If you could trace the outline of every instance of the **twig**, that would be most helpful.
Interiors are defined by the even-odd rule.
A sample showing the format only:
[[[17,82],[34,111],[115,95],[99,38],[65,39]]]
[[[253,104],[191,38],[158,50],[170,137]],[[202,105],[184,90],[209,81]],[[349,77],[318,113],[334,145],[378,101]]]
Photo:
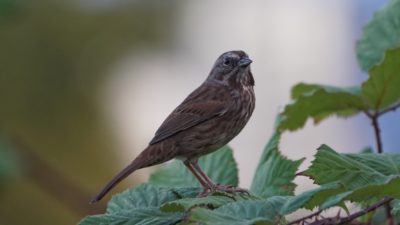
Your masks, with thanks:
[[[382,143],[381,132],[378,119],[379,119],[380,116],[387,112],[391,111],[396,110],[396,108],[400,106],[400,104],[398,104],[385,110],[380,112],[376,112],[372,114],[368,112],[369,113],[365,112],[370,119],[371,119],[373,128],[374,128],[375,140],[376,138],[377,151],[379,154],[383,153],[383,148]],[[391,214],[391,209],[390,204],[385,204],[385,212],[387,220],[387,224],[390,225],[394,225],[393,218]]]
[[[384,205],[389,204],[389,202],[393,200],[394,199],[390,197],[386,197],[384,198],[378,202],[365,208],[346,217],[340,217],[339,213],[338,215],[334,217],[324,218],[317,220],[310,224],[311,225],[333,225],[350,224],[359,225],[364,224],[366,223],[361,223],[354,220],[370,212],[375,210]],[[289,224],[293,224],[298,223],[310,217],[311,215],[310,216],[302,218],[301,220],[297,220]]]
[[[389,202],[393,200],[394,199],[390,197],[386,197],[384,198],[378,202],[366,208],[352,214],[347,217],[343,218],[341,218],[338,224],[344,224],[349,222],[372,211],[382,206],[391,203]]]
[[[394,105],[393,106],[381,111],[382,112],[380,112],[376,115],[380,116],[388,112],[392,111],[396,111],[398,107],[399,108],[400,107],[400,103]]]
[[[297,224],[308,219],[310,219],[314,217],[320,215],[318,214],[322,213],[323,210],[320,210],[316,212],[301,218],[294,221],[290,222],[287,224],[285,225],[292,225]]]
[[[379,114],[373,114],[371,118],[372,122],[372,127],[373,125],[376,140],[377,150],[378,153],[383,153],[382,144],[380,128],[378,120]]]

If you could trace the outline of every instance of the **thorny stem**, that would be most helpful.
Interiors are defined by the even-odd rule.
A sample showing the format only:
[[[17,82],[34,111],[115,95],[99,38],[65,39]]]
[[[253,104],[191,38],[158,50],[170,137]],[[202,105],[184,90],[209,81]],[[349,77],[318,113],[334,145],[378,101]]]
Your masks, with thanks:
[[[378,119],[382,115],[386,113],[391,111],[395,111],[399,106],[400,108],[400,104],[397,104],[393,106],[380,112],[375,112],[372,114],[367,111],[365,111],[366,115],[371,119],[376,141],[377,151],[379,154],[383,153],[383,149],[381,136],[381,132]],[[390,225],[394,225],[393,216],[392,218],[391,212],[391,208],[389,202],[391,201],[388,201],[385,205],[384,203],[385,208],[385,212],[387,220],[387,224]]]
[[[339,223],[337,224],[344,224],[349,222],[372,211],[384,205],[386,205],[390,203],[393,199],[394,198],[386,197],[384,198],[378,202],[366,208],[352,214],[347,217],[340,219]]]
[[[386,197],[384,198],[378,202],[365,208],[346,217],[339,218],[339,213],[336,217],[332,218],[323,218],[322,220],[318,220],[314,222],[310,224],[328,225],[339,224],[337,225],[344,224],[349,224],[349,223],[357,218],[377,209],[382,206],[391,203],[389,202],[393,200],[394,199],[390,197]],[[319,211],[310,215],[294,221],[287,224],[285,225],[289,225],[300,224],[301,222],[305,223],[305,220],[310,219],[319,215],[322,211],[322,210]]]
[[[400,103],[396,104],[391,107],[385,109],[378,113],[378,116],[380,116],[388,112],[392,111],[396,111],[398,107],[399,108],[400,107]]]
[[[323,210],[320,210],[316,212],[301,218],[288,223],[288,224],[285,225],[292,225],[297,224],[308,219],[310,219],[314,217],[320,215],[318,214],[322,213]]]

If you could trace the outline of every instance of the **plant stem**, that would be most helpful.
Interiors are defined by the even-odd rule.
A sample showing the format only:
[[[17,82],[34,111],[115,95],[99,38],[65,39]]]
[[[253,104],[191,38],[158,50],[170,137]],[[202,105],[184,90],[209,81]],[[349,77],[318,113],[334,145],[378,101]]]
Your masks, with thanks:
[[[340,222],[337,224],[344,224],[349,222],[372,211],[384,205],[387,205],[394,199],[390,197],[385,197],[380,201],[368,207],[350,215],[347,217],[340,219]],[[390,221],[392,222],[388,221],[392,224],[393,224],[393,220]]]
[[[372,120],[372,125],[374,129],[375,137],[376,141],[377,151],[379,154],[383,153],[383,149],[381,136],[381,132],[378,119],[379,119],[379,115],[380,116],[387,112],[391,111],[396,110],[396,108],[400,106],[400,105],[396,105],[396,106],[390,108],[386,110],[379,113],[380,112],[376,112],[373,114],[366,115]],[[390,225],[394,225],[393,218],[391,214],[391,208],[389,202],[388,203],[384,205],[385,209],[385,212],[387,220],[387,224]]]
[[[396,104],[391,107],[385,109],[378,113],[378,116],[380,116],[388,112],[392,111],[396,111],[396,109],[400,107],[400,103],[399,103],[397,104]]]
[[[371,117],[372,123],[372,127],[373,125],[375,135],[377,150],[378,153],[383,153],[382,144],[381,136],[381,132],[379,124],[378,119],[379,114],[373,114]]]
[[[318,214],[322,213],[323,210],[320,210],[316,212],[301,218],[294,221],[290,222],[287,224],[285,225],[290,225],[299,224],[300,222],[304,222],[305,220],[310,219],[314,217],[320,215]]]
[[[348,224],[352,222],[354,220],[368,213],[377,209],[382,206],[387,205],[394,199],[390,197],[385,197],[378,202],[350,215],[349,216],[340,218],[338,213],[337,217],[327,218],[323,218],[322,220],[318,220],[315,222],[310,224],[321,225],[331,225]],[[305,220],[310,219],[319,215],[322,211],[323,210],[319,210],[319,211],[309,215],[297,220],[291,222],[285,225],[289,225],[300,224],[302,221],[304,224]],[[393,220],[392,219],[391,224],[393,224]]]

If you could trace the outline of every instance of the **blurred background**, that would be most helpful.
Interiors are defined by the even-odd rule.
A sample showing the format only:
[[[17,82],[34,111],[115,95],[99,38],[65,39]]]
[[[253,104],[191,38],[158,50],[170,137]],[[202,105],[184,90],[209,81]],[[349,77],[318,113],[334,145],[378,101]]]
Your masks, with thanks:
[[[325,0],[235,1],[89,0],[0,0],[0,225],[46,224],[75,225],[84,215],[104,212],[106,199],[97,205],[89,205],[88,201],[107,181],[134,158],[147,144],[162,121],[183,99],[205,79],[215,59],[223,52],[235,49],[244,49],[253,60],[252,68],[256,83],[257,106],[252,118],[246,127],[232,143],[239,166],[242,187],[249,187],[259,157],[272,131],[274,118],[290,100],[290,87],[299,82],[317,83],[344,86],[358,84],[367,78],[358,67],[354,52],[355,42],[361,33],[362,27],[386,1],[380,0],[329,1]],[[325,143],[342,152],[357,152],[368,146],[375,146],[372,129],[364,115],[345,120],[331,118],[315,127],[309,120],[304,130],[284,134],[281,146],[284,154],[293,159],[308,157],[302,168],[306,168],[318,145]],[[387,114],[382,120],[384,151],[396,151],[395,135],[400,131],[399,112]],[[137,183],[145,181],[153,168],[140,170],[116,188],[115,193]],[[309,188],[312,182],[300,178],[297,193]]]

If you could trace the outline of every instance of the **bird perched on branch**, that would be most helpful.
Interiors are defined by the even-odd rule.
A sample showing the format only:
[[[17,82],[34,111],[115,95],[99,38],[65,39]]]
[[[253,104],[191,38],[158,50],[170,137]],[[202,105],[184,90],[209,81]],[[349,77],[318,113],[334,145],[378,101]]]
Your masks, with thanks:
[[[111,180],[90,203],[95,203],[102,199],[112,188],[129,175],[136,170],[165,162],[175,158],[182,160],[184,164],[197,179],[203,188],[202,197],[215,190],[228,192],[245,191],[234,186],[216,184],[202,171],[197,162],[199,157],[213,152],[225,145],[237,135],[246,124],[251,116],[255,106],[254,81],[250,68],[252,61],[244,51],[229,51],[221,55],[216,61],[206,80],[196,89],[169,115],[156,132],[148,147],[124,169]]]

